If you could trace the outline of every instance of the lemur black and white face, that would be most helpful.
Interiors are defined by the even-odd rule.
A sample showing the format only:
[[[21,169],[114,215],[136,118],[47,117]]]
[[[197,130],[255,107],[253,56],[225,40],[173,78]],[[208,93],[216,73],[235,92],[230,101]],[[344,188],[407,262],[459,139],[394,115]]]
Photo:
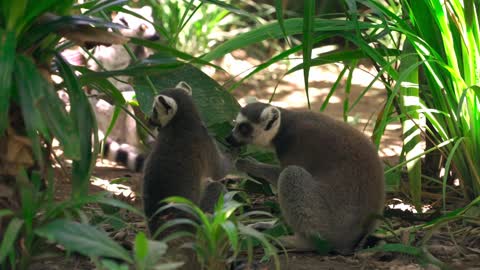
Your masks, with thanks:
[[[272,145],[272,141],[277,134],[280,126],[281,115],[281,111],[277,108],[268,104],[260,103],[251,103],[242,108],[236,118],[234,127],[230,135],[226,138],[227,142],[233,146],[239,146],[247,144],[252,144],[265,147],[268,147]]]
[[[141,8],[134,8],[127,6],[123,6],[124,9],[135,13],[139,15],[145,19],[132,15],[128,13],[120,12],[111,20],[115,23],[121,24],[127,28],[119,30],[121,34],[127,37],[134,37],[146,39],[155,41],[159,39],[155,28],[152,24],[153,20],[153,12],[151,6],[145,6]]]
[[[165,90],[165,94],[157,95],[154,99],[152,111],[151,115],[148,119],[149,124],[156,127],[165,127],[174,117],[178,110],[178,103],[175,99],[175,91],[178,91],[184,95],[187,94],[191,96],[192,90],[190,86],[186,82],[180,81],[174,89]]]

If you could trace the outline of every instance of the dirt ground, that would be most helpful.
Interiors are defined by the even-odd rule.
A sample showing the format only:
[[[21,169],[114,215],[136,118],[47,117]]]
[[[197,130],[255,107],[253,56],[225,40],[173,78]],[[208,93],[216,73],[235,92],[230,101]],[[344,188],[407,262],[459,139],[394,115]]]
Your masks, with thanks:
[[[412,256],[388,252],[359,252],[351,256],[343,256],[335,255],[323,256],[312,253],[301,253],[291,252],[288,257],[281,255],[281,269],[299,270],[328,269],[387,269],[394,270],[441,269],[430,263],[421,263]],[[480,228],[478,224],[464,222],[455,224],[435,230],[425,246],[431,255],[445,263],[449,269],[480,269]],[[123,168],[117,167],[105,161],[99,162],[100,166],[96,169],[94,175],[99,179],[92,182],[91,192],[110,190],[115,196],[140,208],[139,193],[141,189],[139,174],[134,174]],[[361,101],[349,114],[349,122],[370,136],[374,122],[385,101],[385,90],[380,84],[375,84]],[[262,101],[267,101],[287,66],[278,65],[249,79],[232,93],[243,103],[245,96],[255,96]],[[292,109],[305,109],[307,105],[305,97],[302,72],[296,72],[281,79],[277,89],[273,104]],[[356,70],[350,94],[345,93],[345,82],[342,81],[337,92],[332,96],[325,112],[338,119],[342,119],[344,102],[347,97],[351,104],[372,80],[371,69],[364,66],[365,71]],[[337,65],[330,65],[320,68],[313,68],[310,74],[310,93],[312,110],[319,110],[342,67]],[[390,123],[381,142],[380,154],[385,163],[396,164],[401,150],[401,127],[399,123]],[[43,260],[33,265],[31,269],[92,269],[93,265],[87,259],[73,255],[67,258],[51,260]],[[249,58],[241,50],[230,56],[226,57],[221,65],[234,75],[245,71],[259,62]],[[394,214],[388,218],[395,230],[426,222],[416,220],[404,212]],[[405,229],[400,235],[400,239],[389,239],[389,241],[407,243],[409,237],[413,237],[413,243],[419,243],[425,236],[425,232],[409,233],[413,230]],[[114,237],[125,246],[131,247],[134,231],[125,232],[116,232]],[[62,181],[56,186],[59,199],[69,193],[69,182]],[[214,74],[213,77],[227,86],[232,84],[224,74]],[[136,225],[137,230],[145,230],[145,223],[137,218],[131,217],[131,222]],[[272,265],[258,263],[249,269],[274,269]],[[400,200],[396,194],[388,194],[388,204],[393,205]],[[124,177],[129,178],[125,183],[111,185],[108,181]],[[433,196],[429,201],[433,205],[440,198]],[[465,204],[460,200],[457,205]],[[295,66],[294,61],[289,66]],[[235,269],[248,269],[239,267]]]

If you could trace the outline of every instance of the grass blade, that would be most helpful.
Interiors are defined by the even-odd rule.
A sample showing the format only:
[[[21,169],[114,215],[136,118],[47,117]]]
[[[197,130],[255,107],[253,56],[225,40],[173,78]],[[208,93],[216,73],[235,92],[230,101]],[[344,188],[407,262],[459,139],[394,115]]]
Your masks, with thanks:
[[[8,32],[0,30],[0,81],[2,82],[0,85],[0,136],[2,136],[7,126],[8,114],[10,101],[12,82],[12,73],[14,68],[15,54],[15,49],[16,41],[14,32]]]
[[[0,266],[4,261],[7,256],[14,247],[15,247],[14,243],[23,225],[23,220],[17,218],[13,218],[8,225],[4,234],[2,240],[0,247]]]
[[[284,34],[278,22],[274,22],[258,27],[246,33],[237,36],[223,43],[201,58],[206,61],[211,61],[221,57],[226,54],[236,49],[243,48],[249,45],[268,39],[280,38],[284,36]],[[352,22],[341,20],[330,20],[315,18],[312,27],[312,32],[339,32],[357,30],[357,26],[359,30],[380,28],[382,25],[374,23],[358,22],[358,26]],[[303,30],[303,18],[294,18],[290,19],[284,20],[284,29],[287,35],[301,34]]]
[[[315,13],[315,0],[304,0],[304,9],[303,32],[303,65],[304,65],[303,69],[305,90],[307,101],[308,109],[311,109],[309,94],[309,79],[310,65],[313,46],[313,25]]]
[[[418,79],[419,69],[417,68],[408,73],[404,82],[402,82],[399,91],[400,103],[400,107],[407,117],[402,119],[403,143],[403,153],[405,153],[405,159],[408,160],[422,152],[421,141],[422,143],[420,124],[420,115],[417,110],[420,108],[419,85],[418,87],[419,77]],[[416,159],[406,163],[409,183],[410,194],[412,198],[412,201],[416,209],[420,213],[421,211],[421,191],[422,187],[421,182],[421,159]],[[405,43],[404,50],[408,55],[401,60],[400,71],[401,75],[406,68],[411,66],[418,61],[417,57],[411,54],[413,48],[409,43]]]

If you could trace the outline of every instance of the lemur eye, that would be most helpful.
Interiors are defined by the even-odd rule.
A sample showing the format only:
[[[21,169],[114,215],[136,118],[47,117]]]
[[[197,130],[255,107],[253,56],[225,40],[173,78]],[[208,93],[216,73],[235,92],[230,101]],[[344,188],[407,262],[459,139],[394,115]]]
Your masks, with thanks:
[[[251,125],[250,125],[246,123],[241,123],[238,125],[238,129],[239,133],[243,135],[244,136],[248,136],[252,132],[252,128]]]
[[[123,26],[129,27],[129,25],[125,18],[120,18],[119,21],[125,25]]]
[[[171,107],[162,96],[159,96],[157,99],[158,102],[162,104],[167,111],[168,113],[171,109]]]

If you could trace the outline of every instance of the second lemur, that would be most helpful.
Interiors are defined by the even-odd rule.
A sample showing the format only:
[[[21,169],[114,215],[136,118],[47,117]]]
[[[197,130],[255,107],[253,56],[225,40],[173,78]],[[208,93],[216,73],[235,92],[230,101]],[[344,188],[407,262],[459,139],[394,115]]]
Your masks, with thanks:
[[[278,197],[281,210],[286,221],[293,229],[295,236],[282,239],[283,245],[303,249],[315,249],[314,237],[320,237],[329,242],[338,253],[351,253],[357,246],[375,227],[376,216],[382,213],[384,202],[384,180],[382,163],[373,144],[359,131],[345,123],[333,119],[323,114],[306,111],[302,112],[295,112],[262,103],[251,103],[242,108],[236,119],[235,127],[227,140],[233,145],[254,144],[266,147],[273,147],[280,162],[280,167],[270,165],[244,159],[237,161],[237,168],[251,175],[265,179],[278,188]]]
[[[182,196],[199,205],[204,211],[211,211],[220,194],[225,191],[223,185],[218,182],[209,183],[208,179],[217,180],[221,179],[232,169],[231,160],[221,153],[214,140],[209,134],[191,97],[191,88],[186,83],[182,82],[175,88],[165,90],[155,97],[152,114],[149,121],[152,125],[158,127],[158,135],[154,146],[144,166],[143,189],[144,212],[149,220],[148,225],[150,233],[153,235],[160,224],[159,220],[154,215],[160,206],[160,201],[171,196]]]

